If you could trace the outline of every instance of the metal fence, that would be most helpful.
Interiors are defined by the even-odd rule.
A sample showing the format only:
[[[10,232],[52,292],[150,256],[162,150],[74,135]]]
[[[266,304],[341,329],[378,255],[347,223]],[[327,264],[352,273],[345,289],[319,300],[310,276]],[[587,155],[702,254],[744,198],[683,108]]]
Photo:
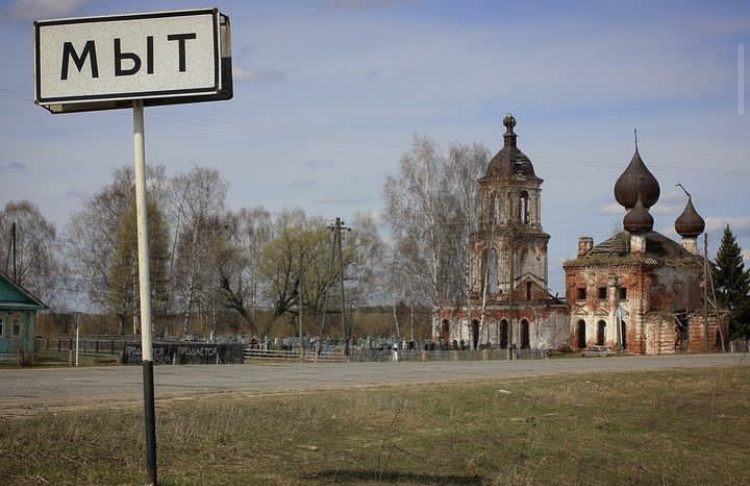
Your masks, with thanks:
[[[389,349],[382,349],[352,348],[348,357],[344,354],[343,348],[337,348],[323,352],[319,352],[314,349],[305,349],[301,356],[299,348],[278,350],[247,346],[244,355],[246,360],[300,361],[309,362],[374,362],[417,361],[463,361],[504,360],[508,359],[508,349],[460,350],[444,350],[400,349],[396,351]],[[512,359],[544,359],[549,357],[549,351],[540,349],[522,349],[520,350],[512,350]]]
[[[429,346],[422,345],[411,349],[399,349],[395,352],[392,347],[372,348],[353,346],[348,357],[344,353],[343,346],[324,346],[320,349],[313,346],[300,353],[299,346],[280,349],[271,349],[270,343],[248,345],[244,346],[244,360],[253,360],[324,362],[376,362],[399,361],[467,361],[504,360],[508,359],[508,350],[495,348],[476,350],[429,349]],[[79,338],[79,353],[110,354],[122,355],[126,348],[140,345],[140,341],[130,336],[88,336]],[[47,350],[61,352],[76,350],[75,336],[61,335],[54,337],[36,337],[35,350]],[[512,349],[513,359],[543,359],[549,357],[549,350],[537,349]]]
[[[78,344],[79,353],[112,354],[121,354],[127,345],[140,344],[140,340],[121,336],[97,336],[93,337],[80,337]],[[76,347],[76,340],[75,336],[62,335],[55,337],[37,337],[35,340],[35,350],[38,351],[44,350],[61,352],[66,351],[75,351]]]
[[[481,350],[439,350],[401,349],[397,350],[381,349],[355,349],[350,353],[350,361],[365,362],[404,361],[474,361],[507,360],[509,355],[507,349],[490,348]],[[511,351],[513,359],[544,359],[549,357],[549,351],[541,349],[516,349]]]
[[[295,349],[284,349],[280,350],[268,349],[246,346],[244,356],[246,360],[266,360],[289,361],[320,362],[344,362],[348,361],[342,350],[332,350],[323,352],[319,352],[314,349],[305,349],[301,354],[299,348]]]

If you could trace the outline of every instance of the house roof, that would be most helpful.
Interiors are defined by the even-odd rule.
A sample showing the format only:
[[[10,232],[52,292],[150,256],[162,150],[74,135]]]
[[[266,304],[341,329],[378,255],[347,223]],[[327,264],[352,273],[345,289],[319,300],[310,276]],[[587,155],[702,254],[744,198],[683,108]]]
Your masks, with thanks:
[[[646,251],[641,255],[636,256],[630,253],[630,234],[626,231],[621,231],[614,236],[593,247],[589,253],[582,257],[569,260],[565,262],[565,266],[604,265],[609,264],[633,264],[662,265],[679,260],[683,263],[689,263],[702,264],[702,257],[695,255],[684,249],[682,245],[655,231],[651,231],[643,234],[646,239]]]
[[[0,270],[0,310],[20,310],[24,309],[45,310],[50,308],[46,304],[7,275]]]

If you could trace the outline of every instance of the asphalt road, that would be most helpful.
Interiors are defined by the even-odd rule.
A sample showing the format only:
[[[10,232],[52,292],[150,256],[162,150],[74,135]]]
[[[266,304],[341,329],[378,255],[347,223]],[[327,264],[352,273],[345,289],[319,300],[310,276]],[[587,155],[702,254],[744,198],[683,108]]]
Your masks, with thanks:
[[[581,358],[513,361],[361,363],[337,364],[277,364],[174,366],[165,365],[154,367],[157,404],[160,399],[179,399],[220,393],[263,394],[302,392],[316,390],[403,385],[570,374],[658,370],[701,367],[750,365],[750,354],[723,355],[717,354],[646,357]],[[136,404],[142,399],[142,369],[139,365],[89,368],[49,368],[0,370],[0,415],[22,415],[36,411],[70,407],[81,408],[131,403]]]

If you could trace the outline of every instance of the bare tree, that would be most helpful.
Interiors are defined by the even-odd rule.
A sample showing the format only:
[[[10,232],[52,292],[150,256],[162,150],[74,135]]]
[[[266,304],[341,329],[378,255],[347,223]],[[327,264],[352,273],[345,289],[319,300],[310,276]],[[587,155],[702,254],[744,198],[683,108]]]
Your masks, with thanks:
[[[227,184],[215,169],[196,167],[187,174],[175,176],[171,184],[172,218],[175,227],[173,245],[174,249],[171,263],[172,287],[175,298],[176,309],[183,317],[183,334],[189,334],[191,317],[197,314],[201,320],[214,312],[219,279],[215,272],[215,267],[211,265],[211,256],[221,228]]]
[[[16,202],[9,202],[0,213],[0,269],[49,305],[56,294],[54,290],[58,276],[58,265],[56,255],[56,228],[44,218],[37,207],[29,201],[24,200]]]
[[[83,209],[73,214],[66,228],[64,242],[65,260],[71,275],[69,285],[85,293],[93,305],[103,310],[108,308],[110,288],[107,284],[113,262],[112,257],[116,250],[123,217],[132,206],[134,198],[134,181],[132,169],[128,167],[115,170],[113,174],[113,181],[85,203]],[[157,202],[164,200],[165,180],[164,167],[149,166],[147,170],[147,184],[150,200]],[[120,327],[117,332],[123,333],[124,329]]]
[[[258,330],[256,314],[261,283],[259,278],[262,249],[270,241],[271,229],[270,213],[264,208],[257,207],[249,209],[242,209],[238,214],[228,213],[224,216],[223,229],[215,247],[213,260],[218,273],[220,294],[225,307],[235,312],[244,319],[251,333],[257,334]]]
[[[397,279],[407,285],[409,298],[438,312],[443,305],[456,304],[466,299],[468,258],[468,236],[477,226],[478,189],[476,183],[486,166],[488,151],[481,145],[466,146],[459,144],[452,145],[446,157],[435,142],[425,137],[415,137],[411,149],[402,157],[398,175],[388,175],[384,188],[385,209],[383,218],[391,225],[394,262],[392,269],[398,272]]]

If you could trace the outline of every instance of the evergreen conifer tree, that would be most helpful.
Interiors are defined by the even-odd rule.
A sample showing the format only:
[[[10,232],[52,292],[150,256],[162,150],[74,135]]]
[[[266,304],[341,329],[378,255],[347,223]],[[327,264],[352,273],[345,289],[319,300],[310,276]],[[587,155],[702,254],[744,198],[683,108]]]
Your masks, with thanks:
[[[719,304],[730,311],[730,336],[735,337],[750,337],[750,323],[746,322],[748,315],[747,309],[750,304],[750,297],[748,293],[750,289],[750,272],[745,270],[742,255],[742,251],[728,225],[724,232],[712,273]]]

